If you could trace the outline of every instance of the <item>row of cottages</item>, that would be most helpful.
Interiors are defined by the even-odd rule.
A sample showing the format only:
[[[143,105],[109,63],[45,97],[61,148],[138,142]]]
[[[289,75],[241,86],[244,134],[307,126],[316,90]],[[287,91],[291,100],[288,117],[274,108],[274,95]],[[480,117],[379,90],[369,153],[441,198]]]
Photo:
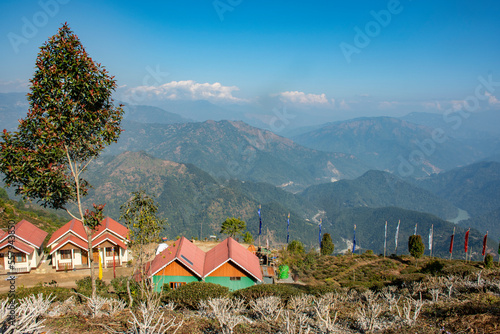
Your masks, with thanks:
[[[186,238],[182,237],[174,244],[157,255],[147,266],[148,277],[152,280],[156,291],[160,292],[164,284],[168,284],[170,288],[174,289],[191,282],[203,281],[222,285],[227,287],[232,291],[248,287],[263,282],[259,259],[255,255],[230,237],[220,243],[206,253],[199,248]]]
[[[88,251],[89,250],[87,236],[82,223],[75,219],[73,219],[55,232],[50,239],[47,245],[50,249],[50,255],[52,255],[52,267],[58,270],[68,270],[88,267],[90,263]],[[130,252],[127,247],[129,229],[107,216],[92,235],[92,254],[94,263],[99,264],[99,255],[101,256],[103,268],[109,268],[115,266],[121,266],[132,258]]]
[[[9,231],[0,231],[0,266],[2,271],[6,270],[12,272],[29,272],[37,267],[43,255],[43,243],[48,233],[42,230],[31,223],[23,219],[14,226],[14,230],[9,233]],[[8,252],[12,252],[13,259],[10,266]],[[8,238],[11,234],[14,238]],[[10,268],[12,264],[14,268]]]

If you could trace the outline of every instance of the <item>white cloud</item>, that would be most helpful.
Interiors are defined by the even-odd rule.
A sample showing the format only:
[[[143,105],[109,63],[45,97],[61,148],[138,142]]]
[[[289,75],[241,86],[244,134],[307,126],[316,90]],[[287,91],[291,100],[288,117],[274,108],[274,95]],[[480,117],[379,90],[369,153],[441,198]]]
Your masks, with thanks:
[[[224,86],[218,82],[212,83],[198,83],[192,80],[186,80],[184,81],[173,81],[157,86],[139,86],[128,90],[128,95],[135,96],[142,96],[146,95],[149,98],[176,100],[208,100],[214,102],[241,102],[246,100],[233,96],[233,92],[239,90],[239,88],[235,86]]]
[[[4,93],[17,92],[26,92],[30,89],[28,88],[30,83],[28,81],[24,81],[19,79],[15,80],[7,81],[0,80],[0,92]]]
[[[443,109],[440,102],[436,101],[431,101],[429,102],[422,102],[422,106],[427,109],[434,109],[441,110]]]
[[[394,107],[400,105],[400,102],[394,101],[382,101],[378,103],[378,108],[381,109],[389,109]]]
[[[328,100],[325,94],[307,94],[303,92],[295,91],[285,91],[287,92],[282,92],[278,94],[282,102],[286,102],[305,105],[321,105],[325,106],[328,105],[332,105],[336,102],[334,99]]]
[[[485,94],[488,98],[488,102],[490,106],[492,105],[496,106],[500,105],[500,101],[493,95],[487,91],[485,91]]]
[[[451,108],[455,111],[461,110],[465,106],[466,102],[465,100],[454,100],[450,101],[451,104]]]
[[[346,110],[350,109],[350,105],[343,99],[342,100],[340,103],[340,109],[344,109]]]

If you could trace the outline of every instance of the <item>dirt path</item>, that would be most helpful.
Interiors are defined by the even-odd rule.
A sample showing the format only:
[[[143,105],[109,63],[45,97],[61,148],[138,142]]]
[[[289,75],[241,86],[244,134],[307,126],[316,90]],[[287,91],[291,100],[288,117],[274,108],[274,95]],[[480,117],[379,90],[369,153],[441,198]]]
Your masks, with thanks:
[[[16,276],[15,284],[16,288],[23,286],[26,287],[33,287],[39,283],[50,282],[55,279],[59,287],[71,288],[76,287],[75,281],[91,275],[88,269],[83,269],[69,272],[60,272],[40,274],[36,273],[20,274]],[[5,280],[10,276],[6,275],[0,275],[0,293],[9,292],[10,282]],[[116,269],[116,277],[123,276],[130,276],[133,268],[121,267]],[[103,279],[108,285],[113,278],[113,268],[103,269]],[[95,271],[96,277],[98,273],[97,268]]]
[[[350,273],[358,268],[362,266],[368,265],[379,262],[383,260],[385,260],[385,258],[380,258],[370,261],[362,261],[358,262],[354,265],[348,268],[348,269],[341,273],[336,276],[332,277],[333,280],[337,281]]]

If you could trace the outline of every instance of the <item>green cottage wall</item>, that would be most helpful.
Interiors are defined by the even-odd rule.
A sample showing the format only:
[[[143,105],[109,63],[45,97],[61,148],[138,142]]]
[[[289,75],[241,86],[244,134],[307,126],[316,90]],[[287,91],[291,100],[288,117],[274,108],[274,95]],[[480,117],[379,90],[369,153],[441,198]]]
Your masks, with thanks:
[[[172,282],[184,282],[186,283],[197,282],[201,280],[194,276],[172,276],[157,275],[153,276],[153,282],[155,287],[155,291],[160,293],[164,283],[170,284],[168,283]]]
[[[242,289],[255,285],[255,281],[248,277],[241,277],[241,280],[238,281],[234,281],[230,280],[230,277],[212,277],[210,276],[205,278],[205,282],[218,284],[229,288],[230,291],[236,291],[234,290]]]

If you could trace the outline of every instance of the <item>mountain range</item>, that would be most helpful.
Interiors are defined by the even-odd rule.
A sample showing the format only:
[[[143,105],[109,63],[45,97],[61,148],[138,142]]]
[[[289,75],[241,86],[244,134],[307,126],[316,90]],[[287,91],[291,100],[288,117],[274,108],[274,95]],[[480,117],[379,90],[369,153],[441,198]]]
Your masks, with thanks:
[[[445,171],[455,167],[470,164],[493,153],[491,147],[481,149],[469,142],[452,137],[442,129],[438,129],[424,125],[412,123],[397,118],[385,117],[373,117],[356,119],[331,123],[314,130],[291,137],[296,143],[315,149],[330,152],[349,152],[358,158],[373,169],[386,170],[404,177],[408,176],[419,177]]]
[[[248,230],[258,237],[258,204],[262,205],[263,229],[260,242],[267,238],[278,244],[286,241],[286,217],[290,213],[290,238],[303,241],[309,248],[318,246],[318,225],[321,218],[323,232],[331,233],[338,250],[346,250],[352,245],[353,225],[357,225],[356,240],[361,250],[371,249],[378,253],[383,253],[382,238],[386,220],[393,237],[396,222],[401,220],[398,253],[407,251],[406,242],[417,224],[419,234],[426,235],[431,225],[435,228],[435,254],[446,256],[450,233],[456,227],[457,239],[471,226],[471,241],[480,242],[483,234],[489,232],[489,249],[496,247],[495,241],[500,235],[499,219],[500,211],[500,133],[491,122],[498,115],[489,113],[470,114],[456,129],[439,114],[413,113],[401,118],[381,117],[361,118],[287,130],[290,138],[235,120],[203,120],[196,111],[202,108],[213,109],[211,104],[200,102],[187,104],[173,103],[165,110],[156,106],[125,105],[124,130],[118,142],[108,147],[85,175],[94,186],[84,204],[106,203],[106,214],[119,218],[121,205],[130,198],[132,192],[142,188],[156,198],[162,216],[169,219],[162,233],[171,238],[176,236],[201,237],[219,233],[220,224],[228,217],[239,217],[247,222]],[[18,119],[25,116],[27,104],[24,94],[0,94],[0,123],[9,130],[14,130]],[[387,240],[389,249],[395,246],[392,238]],[[222,116],[226,110],[212,110]],[[181,115],[174,113],[183,110],[191,111]]]
[[[127,151],[143,151],[156,157],[172,161],[194,164],[217,178],[228,179],[235,178],[258,182],[265,182],[294,191],[305,189],[309,185],[356,177],[367,171],[368,167],[351,154],[323,152],[303,147],[286,138],[277,135],[269,131],[256,128],[239,121],[207,121],[199,123],[155,124],[147,124],[123,121],[124,130],[117,144],[111,145],[105,153],[114,155]]]
[[[415,223],[421,231],[428,231],[433,223],[436,232],[434,254],[446,256],[448,238],[455,226],[458,234],[464,234],[467,227],[458,226],[426,211],[433,211],[444,216],[454,216],[458,208],[428,191],[417,187],[389,173],[380,171],[370,171],[356,179],[312,186],[300,193],[294,194],[266,183],[236,180],[217,180],[192,164],[181,164],[155,158],[143,152],[126,152],[115,157],[111,156],[103,157],[94,164],[86,176],[94,187],[86,200],[86,205],[96,202],[106,202],[106,214],[118,217],[120,213],[119,207],[130,197],[131,192],[141,188],[154,195],[163,216],[170,220],[163,233],[171,238],[180,235],[203,238],[213,234],[218,235],[221,223],[228,217],[236,216],[247,222],[247,227],[254,237],[258,236],[258,223],[257,206],[262,204],[263,237],[271,239],[274,244],[284,243],[286,239],[286,218],[290,212],[290,237],[301,241],[310,247],[317,247],[319,219],[322,219],[323,233],[330,233],[339,250],[348,249],[352,243],[352,226],[358,225],[357,236],[358,248],[371,249],[378,253],[384,252],[380,237],[386,220],[390,223],[390,233],[394,234],[395,222],[401,220],[399,250],[404,253],[407,249],[406,240],[414,231]],[[482,233],[479,226],[472,226],[471,239],[481,240]],[[495,243],[490,239],[489,248],[494,249]],[[388,241],[388,247],[395,247],[394,241]]]

